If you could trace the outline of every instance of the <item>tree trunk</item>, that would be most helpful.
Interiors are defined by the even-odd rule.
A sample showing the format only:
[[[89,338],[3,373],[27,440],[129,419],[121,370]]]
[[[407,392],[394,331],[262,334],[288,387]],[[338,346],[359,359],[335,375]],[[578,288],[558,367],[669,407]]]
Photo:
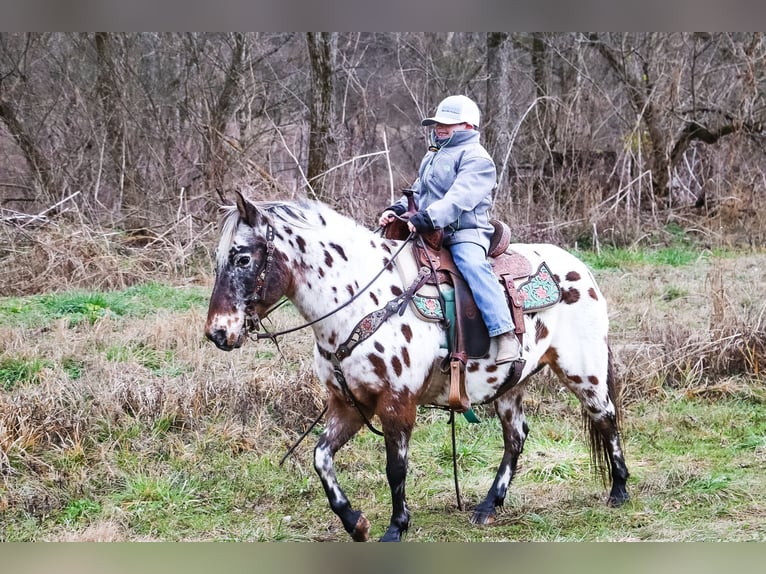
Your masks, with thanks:
[[[118,192],[117,197],[111,197],[109,203],[119,211],[123,206],[136,207],[135,202],[130,193],[126,193],[125,179],[126,153],[123,107],[120,101],[121,93],[119,86],[120,82],[117,77],[117,67],[114,57],[115,48],[111,33],[96,32],[94,38],[97,60],[97,75],[96,92],[103,121],[105,146],[113,168],[107,172],[115,175],[115,185]],[[100,190],[96,188],[97,200],[104,202],[104,198],[98,198]]]
[[[309,148],[307,178],[317,197],[325,202],[330,199],[324,175],[329,167],[329,156],[334,142],[333,131],[335,108],[334,81],[338,34],[325,32],[317,33],[309,32],[306,36],[311,72]]]
[[[246,47],[245,36],[241,33],[234,33],[232,37],[234,43],[223,84],[211,112],[211,116],[207,126],[205,142],[204,159],[207,189],[215,191],[221,200],[225,200],[225,177],[228,170],[229,160],[229,151],[226,141],[226,133],[227,125],[234,113],[237,101],[240,77],[242,73],[245,59]]]
[[[482,130],[484,134],[484,145],[498,164],[498,178],[500,182],[503,178],[504,160],[508,152],[512,128],[509,115],[510,83],[507,54],[509,34],[504,32],[496,32],[487,34],[487,77],[486,100]]]

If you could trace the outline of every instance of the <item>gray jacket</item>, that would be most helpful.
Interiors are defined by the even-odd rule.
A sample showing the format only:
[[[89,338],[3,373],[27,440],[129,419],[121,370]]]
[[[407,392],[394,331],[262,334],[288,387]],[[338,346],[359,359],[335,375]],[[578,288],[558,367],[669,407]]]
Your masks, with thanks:
[[[432,147],[422,160],[419,170],[419,176],[413,184],[414,196],[420,211],[425,211],[436,229],[444,228],[444,244],[448,246],[455,243],[466,242],[476,243],[488,250],[493,228],[489,221],[488,212],[491,206],[492,192],[496,185],[496,167],[491,157],[479,141],[480,134],[475,130],[463,130],[454,132],[451,138],[438,147]],[[405,212],[407,204],[407,197],[402,197],[395,205]]]

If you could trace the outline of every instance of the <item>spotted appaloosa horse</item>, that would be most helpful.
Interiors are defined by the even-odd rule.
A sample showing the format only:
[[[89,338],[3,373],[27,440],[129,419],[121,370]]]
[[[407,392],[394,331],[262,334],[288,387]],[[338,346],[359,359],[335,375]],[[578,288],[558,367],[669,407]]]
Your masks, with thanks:
[[[386,473],[392,495],[392,516],[383,541],[398,541],[408,528],[410,515],[405,498],[408,449],[419,403],[447,405],[449,378],[439,367],[446,354],[446,333],[439,322],[425,322],[416,316],[409,305],[383,319],[376,330],[359,332],[364,319],[374,324],[390,301],[396,306],[406,288],[392,259],[413,257],[411,248],[401,249],[403,242],[385,239],[316,201],[252,203],[237,193],[237,204],[224,215],[217,253],[217,273],[205,327],[206,335],[222,350],[241,347],[249,330],[283,297],[287,297],[311,326],[315,336],[314,369],[328,390],[326,426],[315,448],[314,462],[331,507],[355,541],[368,540],[370,523],[361,510],[355,510],[337,480],[333,464],[334,454],[376,415],[384,436],[387,460]],[[502,505],[528,433],[522,402],[523,380],[547,364],[580,401],[590,433],[591,455],[603,477],[612,478],[608,504],[617,507],[628,499],[626,487],[628,472],[620,445],[617,404],[608,334],[607,302],[584,263],[557,246],[515,244],[510,247],[523,254],[541,256],[558,279],[564,296],[553,307],[526,317],[523,357],[527,360],[520,383],[493,400],[503,430],[504,454],[487,496],[475,507],[471,522],[485,525],[495,520],[497,507]],[[490,400],[509,374],[509,364],[495,365],[495,345],[492,341],[488,358],[468,361],[466,368],[466,392],[474,405]]]

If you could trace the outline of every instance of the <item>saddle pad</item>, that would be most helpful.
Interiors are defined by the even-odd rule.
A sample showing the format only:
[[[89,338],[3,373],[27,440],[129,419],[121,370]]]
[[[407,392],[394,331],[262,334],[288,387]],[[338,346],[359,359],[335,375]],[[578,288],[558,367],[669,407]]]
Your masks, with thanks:
[[[444,317],[444,312],[442,306],[441,299],[437,296],[432,296],[416,294],[413,297],[412,301],[415,311],[424,319],[430,321],[441,321]]]
[[[559,286],[553,275],[544,260],[539,266],[536,272],[525,281],[516,283],[516,289],[522,301],[522,312],[527,313],[535,312],[549,307],[558,303],[561,297],[561,291]]]

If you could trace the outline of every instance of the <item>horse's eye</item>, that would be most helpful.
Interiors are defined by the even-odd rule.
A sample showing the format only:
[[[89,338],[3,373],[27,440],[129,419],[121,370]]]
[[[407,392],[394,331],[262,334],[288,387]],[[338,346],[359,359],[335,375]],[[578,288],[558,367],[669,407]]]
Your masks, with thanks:
[[[244,255],[244,254],[236,257],[235,262],[236,265],[243,268],[249,266],[251,259],[252,258],[248,255]]]

